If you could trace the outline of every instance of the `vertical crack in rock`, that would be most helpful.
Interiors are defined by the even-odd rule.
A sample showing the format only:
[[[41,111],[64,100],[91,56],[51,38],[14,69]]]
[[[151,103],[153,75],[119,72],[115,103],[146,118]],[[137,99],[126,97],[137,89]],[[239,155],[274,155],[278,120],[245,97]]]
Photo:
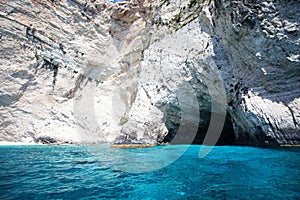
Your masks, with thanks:
[[[288,106],[287,106],[291,114],[294,124],[295,128],[299,127],[298,126],[297,123],[296,118],[292,109]]]

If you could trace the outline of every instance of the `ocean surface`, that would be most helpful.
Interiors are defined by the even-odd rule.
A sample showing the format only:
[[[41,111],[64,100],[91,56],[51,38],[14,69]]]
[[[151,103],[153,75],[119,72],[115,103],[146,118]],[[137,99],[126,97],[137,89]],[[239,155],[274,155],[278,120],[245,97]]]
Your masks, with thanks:
[[[296,147],[274,148],[265,148],[230,146],[221,146],[213,148],[211,152],[203,158],[199,158],[199,150],[201,146],[172,145],[167,148],[163,147],[157,147],[146,149],[116,149],[105,146],[69,146],[65,145],[51,146],[35,145],[37,146],[0,146],[0,199],[108,199],[112,198],[117,199],[268,199],[300,199],[300,148]],[[187,149],[182,156],[177,156],[178,151]]]

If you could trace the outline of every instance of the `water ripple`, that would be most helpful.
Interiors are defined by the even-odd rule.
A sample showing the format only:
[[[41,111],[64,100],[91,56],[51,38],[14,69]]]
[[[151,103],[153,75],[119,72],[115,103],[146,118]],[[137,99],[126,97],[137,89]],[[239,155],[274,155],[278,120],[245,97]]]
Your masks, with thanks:
[[[250,147],[216,147],[206,158],[198,159],[199,146],[193,146],[179,159],[174,163],[159,170],[141,174],[129,173],[116,166],[128,167],[136,165],[142,168],[147,168],[146,162],[151,162],[155,165],[153,158],[145,158],[145,160],[137,160],[127,159],[122,156],[123,151],[101,146],[28,146],[20,147],[9,146],[0,148],[0,199],[104,199],[108,198],[137,199],[245,199],[300,199],[300,152],[300,148],[286,149],[266,149]],[[173,157],[174,149],[183,147],[179,145],[171,148],[169,152],[165,152],[162,156]],[[142,153],[154,149],[130,149],[131,152]]]

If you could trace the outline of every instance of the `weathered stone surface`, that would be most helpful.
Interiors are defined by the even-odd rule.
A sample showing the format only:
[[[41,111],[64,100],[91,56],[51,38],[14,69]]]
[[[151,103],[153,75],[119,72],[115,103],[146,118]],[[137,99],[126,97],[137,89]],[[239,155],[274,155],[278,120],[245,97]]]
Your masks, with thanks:
[[[89,2],[77,0],[71,1],[18,1],[7,1],[1,2],[1,78],[1,140],[16,141],[35,141],[34,138],[49,136],[61,142],[70,140],[76,142],[85,141],[94,143],[112,141],[120,131],[119,120],[130,109],[130,99],[136,91],[136,84],[130,79],[137,76],[140,54],[144,46],[143,38],[147,22],[145,17],[149,11],[146,0],[143,6],[143,13],[139,14],[141,5],[135,3],[117,4],[100,1]],[[126,10],[126,14],[119,21],[114,13]],[[117,100],[120,96],[120,102],[112,102],[112,98]],[[131,16],[135,16],[133,21]]]
[[[299,118],[300,78],[300,62],[296,59],[299,55],[299,32],[300,26],[299,22],[300,16],[299,12],[300,6],[298,1],[217,1],[216,8],[213,13],[215,26],[214,34],[220,40],[222,45],[226,50],[228,56],[233,70],[229,71],[228,76],[223,75],[224,81],[227,88],[227,97],[231,104],[228,108],[233,120],[237,141],[241,143],[248,143],[275,142],[281,144],[298,144],[300,136]]]
[[[113,142],[117,144],[154,144],[158,142],[188,143],[192,142],[214,144],[219,139],[218,144],[300,144],[300,100],[299,3],[295,1],[227,1],[223,0],[207,1],[172,0],[160,1],[137,0],[112,3],[102,0],[91,1],[73,0],[18,0],[0,2],[0,38],[1,42],[0,63],[0,141],[43,142],[101,143]],[[221,134],[224,121],[225,127]]]

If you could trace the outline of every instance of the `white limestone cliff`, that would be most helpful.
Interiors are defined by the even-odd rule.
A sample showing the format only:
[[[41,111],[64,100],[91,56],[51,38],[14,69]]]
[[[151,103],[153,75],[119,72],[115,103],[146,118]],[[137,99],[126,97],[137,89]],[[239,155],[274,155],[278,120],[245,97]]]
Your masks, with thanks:
[[[167,0],[163,1],[137,0],[114,3],[102,0],[17,0],[0,2],[1,43],[0,62],[0,141],[58,143],[146,143],[169,142],[174,138],[173,143],[199,143],[214,144],[219,138],[219,144],[299,144],[300,138],[299,125],[300,121],[299,30],[299,4],[295,1],[211,1]]]

